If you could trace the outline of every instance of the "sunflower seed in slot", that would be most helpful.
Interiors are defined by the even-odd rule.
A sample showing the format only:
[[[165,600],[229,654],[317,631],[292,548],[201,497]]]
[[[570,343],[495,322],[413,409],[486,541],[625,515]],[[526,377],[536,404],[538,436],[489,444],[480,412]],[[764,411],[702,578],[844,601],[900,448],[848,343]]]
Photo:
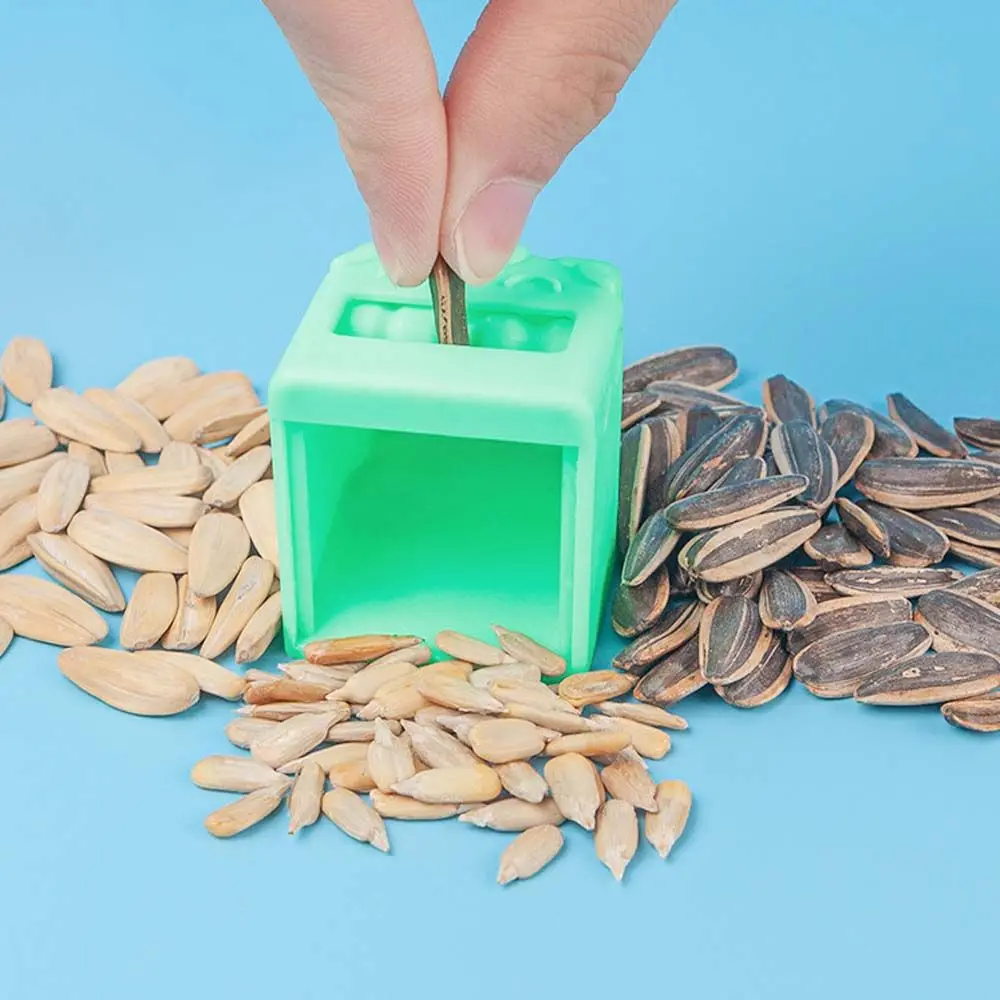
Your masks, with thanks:
[[[854,694],[855,700],[866,704],[888,706],[909,706],[937,704],[986,695],[1000,686],[1000,660],[983,653],[947,652],[926,655],[891,666],[871,676],[859,685]]]
[[[887,560],[891,556],[890,540],[887,528],[866,511],[849,499],[841,497],[835,500],[841,524],[863,545],[874,554]]]
[[[796,653],[792,659],[792,669],[795,677],[814,695],[825,698],[851,697],[859,684],[878,672],[898,663],[920,656],[931,647],[931,634],[918,622],[902,622],[894,624],[835,633],[813,643]]]
[[[786,690],[792,678],[791,662],[778,636],[772,635],[770,644],[759,665],[745,677],[731,684],[714,686],[716,693],[729,704],[741,708],[756,708],[774,700]]]
[[[858,506],[884,529],[889,539],[889,560],[892,565],[913,568],[923,568],[935,565],[944,559],[949,550],[949,540],[946,535],[923,518],[910,512],[887,507],[864,499]]]
[[[811,644],[834,634],[866,628],[878,628],[911,621],[914,614],[910,602],[904,598],[885,598],[867,595],[858,597],[836,598],[819,604],[811,621],[790,631],[787,636],[786,643],[790,653],[795,654]]]
[[[784,631],[804,626],[814,617],[817,609],[817,602],[812,592],[801,580],[789,573],[773,568],[765,574],[759,598],[759,612],[763,624],[769,628]]]
[[[706,685],[706,681],[699,667],[699,639],[695,637],[658,662],[642,677],[633,690],[633,695],[638,701],[661,705],[671,705],[687,697]]]
[[[921,516],[940,530],[950,538],[986,548],[1000,548],[1000,516],[972,508],[943,508],[923,511]]]
[[[623,555],[641,523],[651,450],[651,430],[645,423],[639,423],[624,434],[621,447],[617,534],[619,549]]]
[[[1000,419],[984,418],[973,418],[955,417],[953,423],[956,434],[968,445],[987,450],[1000,450]]]
[[[891,457],[915,457],[919,450],[918,445],[906,429],[900,426],[881,413],[848,400],[832,399],[823,404],[818,413],[821,421],[838,412],[849,411],[866,415],[872,420],[875,431],[875,439],[868,457],[875,459]]]
[[[675,501],[665,508],[665,516],[668,522],[680,531],[698,531],[733,523],[782,505],[802,494],[810,484],[804,475],[781,475],[723,487],[714,486],[705,492],[694,494]]]
[[[837,592],[846,596],[869,595],[913,598],[951,585],[965,577],[960,571],[943,568],[914,568],[885,566],[854,570],[842,570],[829,574],[828,581]]]
[[[843,410],[829,415],[819,426],[819,435],[832,449],[836,458],[838,471],[837,484],[838,490],[851,481],[857,469],[869,454],[875,441],[875,425],[871,417],[864,413],[851,410]]]
[[[664,510],[659,510],[646,519],[635,534],[626,552],[622,573],[622,582],[629,586],[637,586],[644,582],[663,565],[680,540],[680,533],[667,521]]]
[[[816,421],[816,407],[812,396],[801,386],[781,373],[764,380],[762,391],[764,409],[773,423],[780,423],[796,420],[803,420],[815,427]]]
[[[699,631],[699,662],[701,671],[708,683],[725,685],[742,679],[760,665],[771,644],[773,633],[762,624],[756,603],[744,597],[729,597],[716,600],[705,609],[701,619]]]
[[[954,726],[976,732],[991,733],[1000,731],[1000,694],[992,694],[973,699],[967,699],[946,703],[941,706],[941,712],[947,722]]]
[[[854,481],[858,490],[867,497],[881,504],[907,510],[919,510],[944,507],[965,506],[1000,495],[1000,467],[977,461],[949,458],[894,458],[865,461],[859,468]]]
[[[873,554],[864,545],[839,522],[824,524],[819,531],[804,543],[803,548],[805,554],[822,566],[833,569],[842,568],[857,568],[870,565],[873,561]]]
[[[673,349],[647,357],[630,365],[625,368],[623,381],[625,393],[642,391],[654,380],[677,380],[714,390],[721,389],[735,379],[739,371],[736,357],[725,348],[708,345]]]
[[[651,628],[666,610],[671,591],[670,574],[668,568],[664,566],[653,574],[643,583],[633,588],[621,583],[616,592],[612,604],[612,625],[616,633],[623,637],[632,638]]]
[[[940,590],[921,596],[918,601],[915,619],[928,628],[933,636],[935,650],[940,652],[957,651],[979,651],[1000,657],[1000,609],[982,600],[952,591]]]
[[[621,430],[625,431],[646,417],[652,414],[662,405],[662,401],[657,397],[638,392],[636,393],[627,393],[623,395],[622,408]]]
[[[670,607],[653,628],[636,638],[612,659],[611,666],[619,670],[638,675],[645,673],[654,663],[683,645],[697,633],[703,609],[699,601],[682,601]]]
[[[776,425],[771,435],[770,444],[778,468],[785,475],[797,474],[807,477],[808,486],[798,497],[800,502],[818,511],[825,511],[833,501],[837,486],[838,475],[836,457],[832,449],[818,434],[811,424],[802,420],[793,420]]]

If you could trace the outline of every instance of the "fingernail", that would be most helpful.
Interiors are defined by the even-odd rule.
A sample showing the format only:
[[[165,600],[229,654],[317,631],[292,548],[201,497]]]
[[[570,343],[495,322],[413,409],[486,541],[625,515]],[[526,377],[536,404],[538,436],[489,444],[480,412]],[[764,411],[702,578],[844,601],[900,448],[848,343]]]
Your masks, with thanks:
[[[539,185],[508,178],[489,182],[472,197],[459,218],[453,233],[457,268],[461,276],[470,283],[481,284],[494,278],[508,261],[516,247],[532,204],[540,189]]]
[[[370,221],[374,245],[387,275],[394,284],[399,285],[403,274],[403,267],[399,256],[395,249],[393,241],[384,227],[380,225],[376,219],[372,217]]]

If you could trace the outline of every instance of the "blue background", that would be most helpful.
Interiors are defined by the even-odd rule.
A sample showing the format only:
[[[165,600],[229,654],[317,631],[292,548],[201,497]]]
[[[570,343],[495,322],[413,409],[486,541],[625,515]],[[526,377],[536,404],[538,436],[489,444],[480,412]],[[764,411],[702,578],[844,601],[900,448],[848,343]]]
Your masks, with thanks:
[[[0,841],[0,995],[20,998],[383,997],[623,996],[634,990],[694,998],[929,996],[995,990],[999,742],[949,729],[933,709],[897,712],[815,700],[798,689],[763,710],[743,714],[700,695],[683,706],[692,723],[655,774],[688,779],[697,800],[688,835],[666,865],[643,848],[620,887],[593,858],[589,837],[569,829],[567,850],[543,877],[502,891],[491,884],[505,837],[452,824],[392,826],[393,858],[352,843],[324,823],[292,842],[278,819],[231,843],[211,841],[200,822],[219,799],[190,785],[186,771],[200,755],[227,750],[221,731],[230,706],[210,703],[171,721],[142,720],[104,710],[59,678],[51,649],[18,641],[0,663],[0,757],[5,767]],[[629,357],[683,343],[724,342],[743,360],[742,392],[755,401],[760,378],[782,369],[822,397],[848,395],[870,404],[903,389],[937,416],[1000,414],[996,367],[1000,321],[1000,7],[984,0],[945,5],[925,0],[687,0],[672,16],[608,121],[578,149],[536,206],[525,241],[535,252],[611,258],[624,272]],[[241,366],[263,385],[331,257],[366,239],[365,213],[338,152],[334,131],[262,6],[254,2],[0,0],[0,341],[17,331],[43,336],[57,355],[57,377],[73,387],[114,383],[137,363],[160,353],[189,353],[205,368]],[[479,4],[441,1],[420,4],[444,72],[473,24]]]

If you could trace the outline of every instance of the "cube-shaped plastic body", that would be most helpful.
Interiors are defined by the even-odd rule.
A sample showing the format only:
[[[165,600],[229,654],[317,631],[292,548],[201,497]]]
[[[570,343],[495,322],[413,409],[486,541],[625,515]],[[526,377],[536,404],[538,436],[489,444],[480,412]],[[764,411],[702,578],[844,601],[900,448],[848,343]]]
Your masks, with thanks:
[[[490,640],[492,622],[524,632],[566,657],[571,671],[589,669],[613,559],[618,471],[622,368],[622,303],[618,271],[599,261],[537,258],[520,250],[493,284],[468,289],[470,347],[438,344],[429,287],[398,288],[386,277],[370,244],[335,260],[270,382],[269,397],[286,650],[293,657],[313,638],[376,632],[414,633],[432,639],[444,627]]]

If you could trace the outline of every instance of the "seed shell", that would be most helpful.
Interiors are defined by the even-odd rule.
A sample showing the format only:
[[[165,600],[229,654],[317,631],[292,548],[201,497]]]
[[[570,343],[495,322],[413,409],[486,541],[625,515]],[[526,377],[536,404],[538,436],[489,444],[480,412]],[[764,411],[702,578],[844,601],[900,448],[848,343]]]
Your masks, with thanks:
[[[846,498],[840,497],[836,501],[840,520],[844,527],[863,545],[872,553],[885,559],[891,558],[890,536],[887,526],[875,518],[868,511]]]
[[[771,448],[778,468],[784,475],[797,474],[807,477],[808,486],[799,496],[800,501],[815,510],[822,511],[827,509],[833,501],[837,487],[838,477],[837,459],[831,446],[820,437],[811,423],[797,419],[776,425],[771,436]]]
[[[735,379],[739,370],[736,358],[730,351],[718,346],[700,346],[674,349],[647,357],[626,367],[624,374],[624,392],[642,392],[651,382],[674,380],[715,390],[721,389]]]
[[[114,390],[99,388],[89,388],[81,394],[82,399],[91,403],[131,429],[139,438],[141,451],[149,453],[159,453],[170,440],[166,432],[154,415],[139,402]]]
[[[153,359],[139,366],[117,385],[116,389],[120,393],[141,402],[160,389],[167,390],[198,375],[200,370],[190,358],[176,356]]]
[[[945,458],[965,458],[968,454],[968,449],[959,437],[953,434],[932,418],[901,392],[887,395],[887,408],[891,419],[905,429],[921,448],[933,455]]]
[[[727,581],[712,583],[702,580],[695,580],[695,593],[703,603],[708,604],[720,597],[740,596],[754,599],[758,596],[763,580],[763,571],[758,571],[752,574]]]
[[[8,468],[49,454],[55,451],[57,447],[56,437],[47,427],[35,423],[30,417],[7,420],[0,424],[0,468]]]
[[[947,652],[927,655],[892,666],[873,675],[859,685],[854,694],[855,700],[867,704],[897,706],[937,704],[986,695],[1000,686],[1000,663],[995,657],[982,653]]]
[[[173,468],[158,465],[127,472],[112,473],[94,478],[91,483],[91,492],[96,493],[151,491],[175,495],[190,495],[202,493],[211,483],[213,479],[212,471],[202,466]]]
[[[247,682],[244,677],[212,661],[194,654],[156,649],[150,649],[135,653],[141,663],[164,664],[184,670],[192,676],[202,692],[231,701],[239,699],[244,692]]]
[[[255,662],[263,656],[280,630],[282,621],[281,594],[277,592],[270,595],[253,614],[236,639],[235,663],[244,664]]]
[[[841,570],[829,575],[828,580],[837,592],[846,596],[863,595],[881,595],[887,597],[916,597],[942,588],[965,578],[960,571],[942,568],[913,568],[885,566],[858,570]]]
[[[54,464],[63,460],[64,456],[59,453],[53,453],[4,469],[0,469],[0,514],[5,511],[19,500],[32,494],[36,493],[46,473]]]
[[[108,633],[107,623],[89,604],[52,581],[22,575],[0,577],[0,606],[3,618],[18,636],[49,644],[67,646],[85,646],[102,641]]]
[[[697,531],[727,525],[774,508],[802,494],[808,485],[807,477],[799,475],[784,475],[753,480],[746,483],[722,487],[716,486],[706,492],[686,497],[671,504],[662,512],[665,521],[680,531]]]
[[[516,880],[528,879],[540,871],[556,857],[562,848],[564,841],[563,836],[558,827],[551,825],[543,825],[528,829],[515,838],[505,849],[501,856],[497,879],[498,884],[505,885]]]
[[[765,575],[759,598],[759,611],[762,623],[768,628],[786,631],[806,625],[814,616],[817,608],[817,602],[811,591],[797,578],[789,573],[771,569]]]
[[[212,508],[224,509],[236,506],[243,494],[263,477],[270,467],[271,461],[271,450],[269,445],[262,445],[251,450],[233,462],[206,490],[203,496],[204,502]]]
[[[616,799],[609,799],[598,810],[594,840],[598,858],[611,872],[616,880],[620,882],[638,847],[638,822],[634,807],[629,803]]]
[[[816,409],[814,400],[806,390],[780,373],[765,380],[762,389],[763,405],[771,421],[776,424],[797,420],[803,420],[815,427],[816,421]]]
[[[950,546],[948,537],[939,529],[923,518],[909,511],[893,509],[864,499],[859,505],[860,509],[883,529],[888,539],[889,549],[889,560],[892,565],[913,568],[923,568],[935,565],[945,558]]]
[[[53,363],[51,355],[44,342],[37,338],[25,336],[15,336],[9,340],[0,358],[0,377],[11,394],[23,403],[30,404],[52,385]]]
[[[257,824],[277,810],[287,791],[287,783],[276,783],[247,794],[210,814],[205,821],[205,826],[209,833],[216,837],[227,838],[234,836]]]
[[[647,814],[644,821],[644,832],[646,838],[663,860],[667,858],[686,826],[692,805],[692,795],[689,787],[685,782],[678,780],[669,780],[658,783],[656,795],[658,808],[656,812]]]
[[[632,692],[639,701],[663,705],[672,705],[698,690],[707,683],[700,669],[699,658],[699,642],[696,636],[653,666],[640,680]]]
[[[606,797],[596,766],[586,757],[577,753],[568,753],[546,761],[544,768],[544,777],[551,791],[551,795],[562,816],[587,830],[595,830],[597,812]]]
[[[889,459],[868,460],[861,465],[856,474],[854,482],[859,491],[877,503],[907,510],[916,510],[967,505],[1000,495],[1000,467],[979,461],[948,458],[895,458]]]
[[[1000,605],[1000,569],[987,569],[968,575],[962,575],[953,583],[948,586],[949,591],[962,593],[968,596],[980,599],[995,605]]]
[[[793,676],[791,662],[778,636],[772,636],[771,642],[759,665],[745,677],[731,684],[714,686],[716,693],[729,704],[741,708],[753,708],[761,706],[777,698],[788,686]]]
[[[685,644],[698,630],[703,611],[702,605],[696,601],[682,601],[672,606],[654,627],[642,634],[618,653],[613,659],[611,664],[615,669],[638,675],[645,673],[654,663]]]
[[[873,555],[842,523],[835,522],[822,525],[819,531],[804,543],[803,550],[805,554],[819,564],[833,569],[842,568],[857,568],[870,565],[873,561]]]
[[[628,586],[637,586],[643,583],[662,566],[679,541],[681,534],[670,525],[664,510],[658,510],[643,522],[629,544],[625,555],[621,581]]]
[[[188,585],[188,578],[185,574],[179,578],[177,584],[176,613],[173,620],[162,638],[163,648],[170,650],[190,650],[200,645],[210,629],[216,613],[216,597],[200,597],[192,592]]]
[[[829,415],[819,426],[819,435],[832,449],[836,458],[838,473],[836,486],[838,490],[851,481],[857,469],[870,453],[875,441],[875,425],[871,417],[865,413],[853,410],[842,410]]]
[[[72,519],[67,530],[71,539],[93,555],[114,565],[143,572],[163,572],[182,574],[188,569],[188,553],[178,544],[157,530],[134,520],[111,512],[91,509],[79,511]]]
[[[109,612],[122,612],[126,605],[125,597],[117,580],[108,565],[91,554],[65,535],[38,532],[27,536],[27,543],[36,559],[55,580],[96,607]]]

